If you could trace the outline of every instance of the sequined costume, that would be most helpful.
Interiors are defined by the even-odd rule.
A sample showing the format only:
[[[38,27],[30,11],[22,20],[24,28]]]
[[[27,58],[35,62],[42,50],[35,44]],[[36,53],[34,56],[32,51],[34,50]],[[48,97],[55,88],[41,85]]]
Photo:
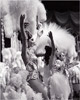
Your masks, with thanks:
[[[26,70],[30,71],[29,72],[29,76],[28,74],[27,81],[29,81],[31,79],[39,79],[38,70],[37,65],[38,67],[38,63],[37,58],[34,53],[32,48],[27,49],[27,52],[26,52],[28,56],[28,62],[26,66]]]

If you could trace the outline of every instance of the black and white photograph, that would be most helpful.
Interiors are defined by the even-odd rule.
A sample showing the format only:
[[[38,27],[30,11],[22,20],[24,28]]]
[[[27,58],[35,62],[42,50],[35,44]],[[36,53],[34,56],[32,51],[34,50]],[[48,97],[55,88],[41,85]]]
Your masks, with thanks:
[[[0,0],[0,100],[80,100],[80,1],[78,0]]]

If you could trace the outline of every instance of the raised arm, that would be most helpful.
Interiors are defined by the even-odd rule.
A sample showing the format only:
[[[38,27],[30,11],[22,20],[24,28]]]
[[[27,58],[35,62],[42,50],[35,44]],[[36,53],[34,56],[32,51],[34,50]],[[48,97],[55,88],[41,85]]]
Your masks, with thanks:
[[[50,40],[51,38],[52,50],[52,54],[54,57],[55,49],[54,40],[53,39],[52,32],[50,30],[49,35]]]
[[[49,67],[51,71],[53,66],[54,66],[55,54],[55,49],[56,51],[55,46],[53,38],[51,30],[49,33],[49,37],[51,41],[52,47],[52,51],[51,56],[49,62]]]
[[[28,62],[27,52],[28,44],[27,34],[25,34],[24,29],[24,23],[25,15],[21,15],[20,18],[20,32],[22,40],[22,58],[25,64],[25,66]]]

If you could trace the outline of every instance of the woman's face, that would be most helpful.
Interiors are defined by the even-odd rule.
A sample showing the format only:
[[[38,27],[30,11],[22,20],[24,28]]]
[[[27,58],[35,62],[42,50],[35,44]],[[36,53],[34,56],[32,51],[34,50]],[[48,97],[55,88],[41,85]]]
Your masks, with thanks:
[[[62,62],[60,60],[56,60],[55,62],[55,66],[60,67],[62,65],[60,63]]]

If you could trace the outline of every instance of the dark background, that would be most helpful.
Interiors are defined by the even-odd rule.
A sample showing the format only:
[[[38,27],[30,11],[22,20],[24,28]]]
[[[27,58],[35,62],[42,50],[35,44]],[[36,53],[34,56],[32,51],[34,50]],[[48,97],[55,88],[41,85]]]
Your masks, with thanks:
[[[78,34],[79,36],[79,27],[80,23],[79,18],[79,11],[80,13],[79,9],[79,5],[80,1],[76,0],[77,1],[59,1],[61,0],[57,1],[59,0],[55,1],[54,0],[52,1],[51,1],[47,0],[49,1],[43,0],[42,1],[42,2],[44,5],[47,11],[47,22],[55,22],[59,25],[63,27],[67,27],[65,28],[70,29],[70,33],[76,37]],[[65,22],[65,20],[67,20],[68,19],[67,23],[63,23]],[[61,23],[60,21],[63,21],[64,20],[64,22]],[[57,13],[58,11],[58,15]],[[57,18],[58,16],[58,20]]]
[[[46,1],[42,1],[45,6],[45,7],[47,10],[48,11],[54,11],[55,10],[60,12],[71,11],[69,10],[74,11],[76,12],[79,11],[79,1],[75,0],[76,1],[48,1],[44,0]]]

